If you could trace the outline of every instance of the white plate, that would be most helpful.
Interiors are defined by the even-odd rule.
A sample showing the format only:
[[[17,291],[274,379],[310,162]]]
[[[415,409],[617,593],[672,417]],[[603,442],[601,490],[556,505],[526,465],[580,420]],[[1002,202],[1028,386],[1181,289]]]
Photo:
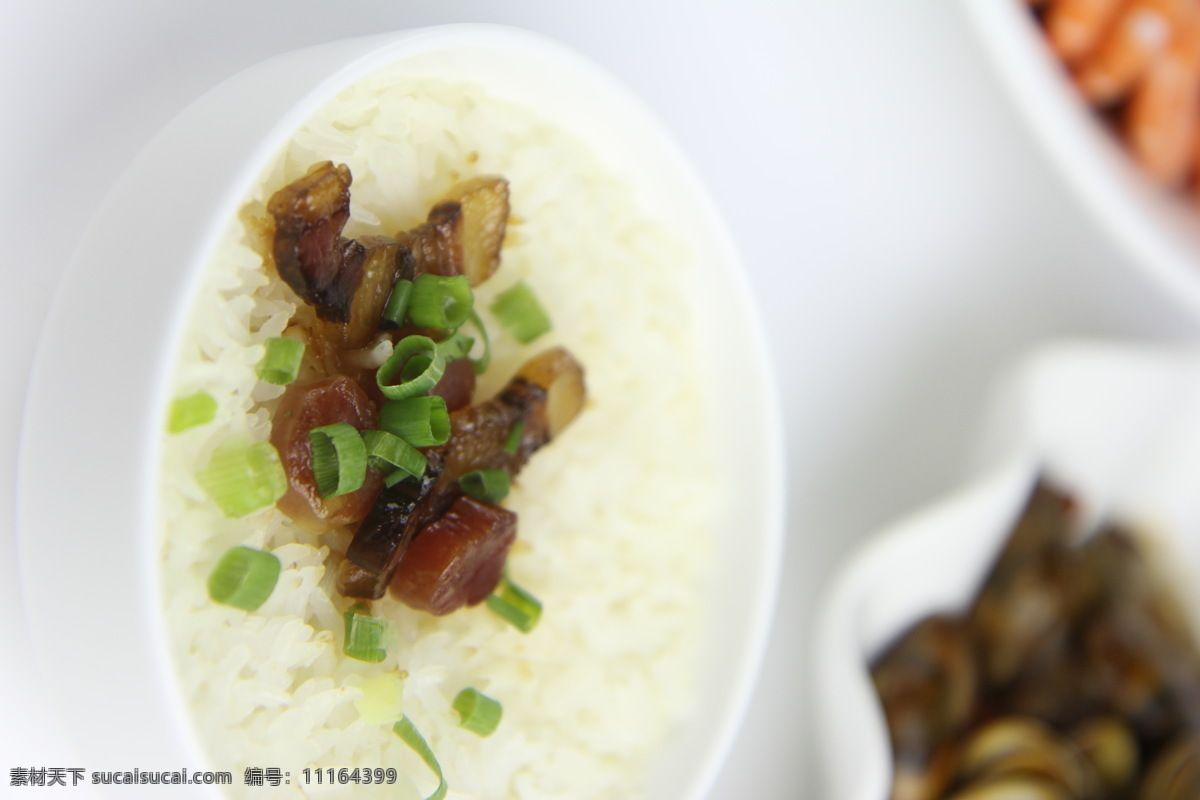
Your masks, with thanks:
[[[883,649],[916,621],[934,613],[966,611],[1040,474],[1075,496],[1091,519],[1112,515],[1130,523],[1163,563],[1171,563],[1179,598],[1200,621],[1200,616],[1200,496],[1194,485],[1200,470],[1200,350],[1139,347],[1081,343],[1050,347],[1023,364],[1001,391],[985,447],[987,468],[980,478],[940,502],[877,534],[839,574],[820,610],[816,674],[826,796],[849,800],[878,800],[889,795],[891,757],[884,717],[869,676],[869,664]]]
[[[1200,204],[1157,186],[1143,175],[1124,148],[1084,102],[1047,45],[1024,0],[965,0],[964,5],[979,39],[1010,94],[1056,168],[1102,228],[1158,286],[1194,314],[1200,315]]]
[[[556,124],[572,132],[633,186],[642,202],[661,211],[663,221],[693,244],[704,319],[721,319],[705,346],[736,394],[713,388],[717,414],[740,423],[712,433],[726,449],[737,516],[720,522],[716,559],[722,566],[722,590],[705,612],[709,627],[700,672],[701,712],[658,757],[647,787],[652,797],[696,798],[709,787],[736,733],[763,653],[780,562],[783,497],[781,427],[763,339],[737,254],[698,178],[648,111],[606,73],[565,48],[537,35],[495,26],[459,25],[336,42],[274,58],[234,77],[193,103],[143,150],[103,203],[65,274],[40,344],[26,410],[19,471],[18,521],[25,595],[40,663],[89,769],[175,769],[204,763],[191,736],[165,647],[156,571],[157,539],[152,509],[158,419],[166,401],[167,366],[206,257],[266,163],[303,119],[340,89],[381,67],[401,63],[417,72],[473,80],[494,96],[540,109]],[[173,796],[207,795],[201,787],[181,787]]]

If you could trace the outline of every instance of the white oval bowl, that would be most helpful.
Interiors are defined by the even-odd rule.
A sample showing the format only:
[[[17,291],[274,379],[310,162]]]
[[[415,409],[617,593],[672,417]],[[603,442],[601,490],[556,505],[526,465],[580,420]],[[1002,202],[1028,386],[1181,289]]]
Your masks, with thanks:
[[[880,800],[890,795],[892,760],[884,715],[869,674],[869,664],[893,641],[916,622],[932,614],[966,612],[1041,474],[1080,501],[1085,521],[1112,515],[1130,523],[1159,566],[1166,565],[1178,597],[1200,623],[1200,497],[1193,488],[1200,469],[1200,349],[1123,346],[1097,343],[1071,343],[1049,347],[1026,360],[1002,388],[987,435],[985,466],[980,477],[942,500],[881,531],[841,569],[819,609],[815,674],[816,703],[822,735],[824,796],[850,800]]]
[[[1023,0],[966,0],[964,6],[977,36],[996,71],[1031,130],[1077,198],[1131,260],[1154,284],[1192,313],[1200,316],[1200,205],[1156,185],[1143,174],[1130,155],[1081,98],[1049,48]]]
[[[710,787],[735,736],[763,655],[778,577],[783,525],[783,463],[781,425],[765,341],[736,250],[701,183],[668,135],[635,97],[599,68],[552,40],[523,31],[491,25],[452,25],[335,42],[273,58],[229,79],[190,105],[143,149],[98,210],[62,280],[39,345],[24,416],[18,480],[18,526],[24,594],[40,664],[82,759],[96,768],[194,769],[205,763],[192,733],[165,642],[157,570],[159,540],[153,508],[159,422],[167,400],[170,361],[207,257],[267,163],[302,122],[335,93],[382,67],[403,64],[406,71],[471,80],[495,97],[540,110],[549,121],[583,141],[603,163],[632,184],[642,204],[693,245],[701,317],[721,321],[702,346],[722,368],[721,385],[712,385],[716,418],[737,418],[738,424],[710,432],[725,455],[735,508],[719,523],[714,562],[721,567],[720,586],[703,612],[707,626],[697,687],[702,707],[659,753],[645,781],[648,796],[697,799]],[[183,785],[172,796],[211,797],[212,789]]]

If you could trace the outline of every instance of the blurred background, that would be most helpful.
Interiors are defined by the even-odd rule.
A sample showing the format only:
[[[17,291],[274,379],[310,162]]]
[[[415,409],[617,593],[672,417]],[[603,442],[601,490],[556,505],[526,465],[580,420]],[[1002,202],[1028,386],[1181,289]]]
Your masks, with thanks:
[[[1,260],[0,326],[2,362],[0,444],[0,608],[0,767],[70,764],[27,653],[12,518],[21,407],[40,323],[79,234],[112,183],[147,140],[191,100],[223,79],[275,53],[336,38],[448,22],[474,21],[513,24],[557,38],[607,68],[653,108],[699,170],[741,249],[773,352],[784,413],[788,471],[788,538],[778,610],[763,673],[745,725],[712,798],[817,796],[815,742],[809,698],[812,616],[822,590],[849,552],[885,523],[963,484],[991,389],[1006,368],[1037,344],[1066,337],[1196,340],[1200,322],[1148,281],[1070,194],[993,73],[959,3],[942,0],[724,0],[720,2],[570,2],[362,0],[338,4],[313,0],[165,3],[7,0],[0,4],[0,150],[6,253]],[[83,349],[82,358],[120,357]]]

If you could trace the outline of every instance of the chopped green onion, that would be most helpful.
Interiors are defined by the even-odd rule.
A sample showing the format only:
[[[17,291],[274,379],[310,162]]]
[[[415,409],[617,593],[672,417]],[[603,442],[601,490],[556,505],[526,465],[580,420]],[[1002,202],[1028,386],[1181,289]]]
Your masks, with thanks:
[[[233,442],[221,445],[214,452],[208,464],[196,474],[197,481],[228,517],[240,517],[273,504],[287,492],[288,480],[277,452],[269,441],[250,444]]]
[[[459,331],[457,331],[446,339],[438,343],[439,348],[443,353],[447,362],[451,362],[459,359],[467,355],[474,343],[474,339],[465,335]]]
[[[490,339],[487,330],[477,313],[473,309],[469,320],[475,325],[480,334],[480,337],[483,343],[483,354],[477,359],[472,359],[472,364],[477,375],[484,373],[487,369],[490,362],[491,353],[490,346]]]
[[[439,784],[437,788],[426,800],[443,800],[447,794],[448,788],[440,764],[425,740],[421,735],[407,715],[403,715],[399,721],[393,726],[394,733],[412,749],[438,778]]]
[[[169,433],[178,433],[184,430],[211,422],[216,417],[217,402],[212,395],[203,391],[177,398],[171,402],[168,416],[167,429]]]
[[[357,603],[344,613],[345,633],[342,653],[352,658],[369,663],[377,663],[383,661],[386,656],[386,647],[384,641],[387,625],[386,619],[369,615],[366,608],[361,604]]]
[[[294,339],[281,337],[274,337],[267,340],[265,354],[257,366],[256,373],[261,380],[275,385],[288,385],[296,379],[305,351],[305,342]]]
[[[503,327],[520,343],[529,343],[551,329],[551,322],[532,290],[525,282],[521,281],[509,289],[496,296],[490,308]]]
[[[392,354],[379,369],[376,376],[378,387],[388,399],[399,400],[424,394],[434,387],[441,378],[445,368],[445,358],[435,342],[428,337],[416,335],[406,337],[396,344]],[[416,361],[420,366],[420,374],[412,375],[405,368],[410,361]],[[401,383],[394,385],[388,383],[399,371],[401,375]]]
[[[453,707],[460,717],[460,726],[482,737],[488,737],[497,729],[502,716],[502,705],[496,700],[481,693],[477,690],[469,687],[460,691],[453,702]]]
[[[505,453],[509,455],[515,455],[520,447],[521,441],[525,426],[525,419],[518,419],[511,429],[503,447]]]
[[[393,722],[401,714],[404,673],[384,673],[365,678],[357,686],[363,695],[354,701],[354,706],[363,721],[369,724],[376,725]]]
[[[399,279],[395,282],[382,314],[382,318],[394,327],[399,327],[403,326],[413,287],[413,282],[406,279]]]
[[[486,600],[488,608],[524,633],[530,632],[536,625],[542,613],[542,605],[536,598],[510,580],[505,573],[496,589]]]
[[[397,436],[415,447],[424,447],[444,444],[450,436],[450,423],[445,399],[437,395],[423,395],[421,396],[386,402],[380,409],[379,422],[380,428]]]
[[[312,450],[312,470],[321,496],[327,498],[339,496],[358,490],[365,481],[367,465],[367,453],[366,446],[358,430],[345,421],[314,428],[309,433]]]
[[[414,477],[419,478],[422,476],[415,476],[405,469],[398,468],[390,472],[386,473],[383,480],[385,487],[390,488],[403,481]]]
[[[451,330],[455,330],[464,323],[472,311],[473,297],[468,280],[465,276],[446,277],[422,273],[414,282],[408,306],[407,317],[416,326]]]
[[[394,467],[406,477],[421,478],[424,474],[427,462],[426,457],[407,442],[398,436],[386,430],[365,431],[362,436],[370,463],[375,468],[388,473],[389,479],[393,473],[387,468]],[[393,485],[394,481],[386,485]]]
[[[509,493],[510,481],[508,473],[502,469],[482,469],[468,472],[458,480],[463,491],[475,498],[487,502],[498,503]]]
[[[280,560],[272,553],[243,546],[236,546],[227,551],[218,562],[210,575],[207,583],[208,593],[214,601],[249,611],[258,609],[271,594],[277,582],[281,569]]]

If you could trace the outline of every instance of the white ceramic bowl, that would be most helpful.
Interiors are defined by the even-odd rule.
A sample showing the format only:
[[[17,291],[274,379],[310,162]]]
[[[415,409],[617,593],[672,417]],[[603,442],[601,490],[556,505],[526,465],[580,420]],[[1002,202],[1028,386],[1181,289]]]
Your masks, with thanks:
[[[96,769],[199,769],[204,762],[191,734],[165,645],[156,569],[158,539],[152,507],[158,419],[166,401],[167,370],[191,295],[219,233],[239,207],[258,173],[302,120],[336,92],[378,68],[403,62],[406,69],[475,81],[492,95],[534,108],[584,141],[604,163],[633,184],[642,202],[694,245],[702,318],[722,320],[703,347],[724,370],[722,385],[739,385],[736,395],[712,386],[719,416],[739,419],[737,435],[713,430],[733,468],[727,478],[738,500],[735,517],[720,521],[721,590],[705,613],[709,626],[699,669],[703,707],[695,721],[671,740],[646,780],[650,797],[697,798],[709,787],[733,739],[763,652],[777,580],[783,509],[781,428],[765,345],[738,256],[702,185],[663,129],[631,94],[594,65],[552,41],[523,31],[464,24],[337,42],[280,56],[241,73],[198,99],[146,146],[101,206],[61,284],[40,343],[25,414],[18,491],[18,519],[24,591],[40,666],[68,723],[82,763]],[[181,787],[173,796],[208,795],[201,787]]]
[[[820,610],[816,672],[817,704],[822,732],[825,796],[842,800],[881,800],[889,795],[891,757],[884,717],[869,676],[869,662],[913,623],[933,613],[966,611],[1020,512],[1036,479],[1042,474],[1080,500],[1086,520],[1111,515],[1130,522],[1160,561],[1171,565],[1173,589],[1200,622],[1200,497],[1194,487],[1200,471],[1200,349],[1164,349],[1079,343],[1052,347],[1024,362],[1002,389],[984,448],[986,466],[979,478],[943,500],[879,533],[840,572]]]
[[[1168,294],[1194,314],[1200,314],[1200,205],[1159,187],[1145,177],[1111,132],[1107,130],[1073,87],[1061,65],[1049,49],[1024,0],[965,0],[964,7],[984,50],[1032,131],[1077,197],[1138,268]]]

